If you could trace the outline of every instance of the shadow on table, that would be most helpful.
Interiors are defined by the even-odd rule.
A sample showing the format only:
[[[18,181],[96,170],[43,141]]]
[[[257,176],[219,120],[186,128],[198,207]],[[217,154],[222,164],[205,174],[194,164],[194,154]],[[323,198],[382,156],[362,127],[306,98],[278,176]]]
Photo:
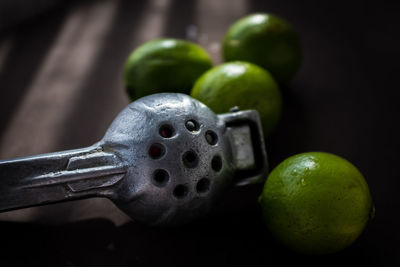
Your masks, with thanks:
[[[271,170],[283,160],[295,154],[305,152],[309,149],[310,125],[311,124],[309,115],[306,110],[302,95],[296,92],[301,92],[301,87],[296,84],[296,88],[281,86],[282,100],[282,104],[283,106],[280,121],[276,129],[271,136],[266,139],[266,146]]]
[[[112,258],[107,247],[111,243],[116,229],[114,225],[109,221],[101,219],[96,219],[75,223],[53,226],[23,223],[4,222],[0,222],[0,230],[1,242],[0,249],[1,253],[0,266],[114,266],[110,261]]]
[[[277,243],[264,226],[259,207],[252,201],[253,205],[246,205],[238,208],[223,209],[226,205],[220,206],[208,216],[192,223],[177,227],[151,227],[133,221],[116,228],[111,222],[103,219],[97,219],[62,225],[52,226],[5,222],[0,222],[2,241],[0,248],[2,252],[0,266],[159,266],[269,266],[274,263],[283,266],[298,265],[311,266],[377,266],[378,262],[385,262],[380,251],[375,251],[375,246],[366,238],[370,233],[368,229],[355,244],[341,252],[335,254],[322,256],[303,255],[292,252]],[[230,200],[243,192],[238,191],[227,198]]]

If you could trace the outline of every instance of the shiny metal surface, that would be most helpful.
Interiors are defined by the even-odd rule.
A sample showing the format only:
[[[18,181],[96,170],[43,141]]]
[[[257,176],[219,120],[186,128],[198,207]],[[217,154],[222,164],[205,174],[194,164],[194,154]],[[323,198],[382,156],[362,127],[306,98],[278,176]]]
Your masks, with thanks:
[[[0,210],[4,211],[25,207],[88,197],[105,197],[110,199],[119,207],[134,219],[153,225],[177,224],[189,221],[206,213],[218,197],[231,185],[243,185],[264,181],[267,173],[267,161],[258,113],[254,111],[242,111],[234,110],[230,113],[217,115],[202,103],[186,95],[171,93],[165,93],[144,97],[128,105],[114,120],[101,141],[87,148],[0,161]]]

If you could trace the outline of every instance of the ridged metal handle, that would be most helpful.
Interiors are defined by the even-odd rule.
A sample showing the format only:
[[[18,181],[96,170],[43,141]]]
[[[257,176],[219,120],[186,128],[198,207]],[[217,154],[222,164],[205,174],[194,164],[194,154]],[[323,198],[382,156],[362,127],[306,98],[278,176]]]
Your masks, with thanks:
[[[113,193],[112,186],[120,181],[124,177],[126,169],[117,156],[112,153],[104,151],[101,145],[96,144],[90,147],[81,149],[65,151],[0,161],[0,211],[10,210],[20,208],[75,199],[96,196],[102,196],[106,197]]]

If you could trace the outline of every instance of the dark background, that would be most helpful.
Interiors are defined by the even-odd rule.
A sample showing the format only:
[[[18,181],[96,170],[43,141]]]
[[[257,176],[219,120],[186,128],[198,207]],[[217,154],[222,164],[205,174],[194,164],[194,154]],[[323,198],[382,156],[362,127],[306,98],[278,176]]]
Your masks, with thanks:
[[[275,166],[286,157],[306,151],[326,151],[342,156],[354,163],[366,177],[376,206],[376,216],[358,240],[351,247],[333,255],[321,256],[306,256],[291,252],[277,244],[264,228],[256,200],[262,186],[243,188],[230,192],[208,217],[179,228],[152,228],[127,220],[112,205],[96,202],[92,211],[91,202],[76,201],[71,204],[60,204],[2,214],[0,218],[0,266],[225,266],[238,264],[245,266],[291,265],[318,266],[400,266],[400,220],[397,195],[400,175],[398,157],[400,129],[399,85],[399,1],[286,1],[282,0],[254,1],[205,0],[135,1],[117,1],[55,2],[5,1],[0,6],[0,157],[7,158],[87,146],[99,140],[114,116],[129,102],[122,85],[122,67],[127,56],[140,43],[156,37],[187,38],[204,46],[213,56],[215,63],[220,63],[218,42],[230,24],[243,15],[254,12],[272,12],[291,21],[301,34],[304,53],[304,62],[292,85],[282,88],[284,99],[284,111],[280,126],[267,143],[271,166]],[[98,51],[91,58],[85,58],[92,50]],[[67,23],[74,16],[78,17],[75,23]],[[106,18],[106,14],[112,14],[111,20]]]

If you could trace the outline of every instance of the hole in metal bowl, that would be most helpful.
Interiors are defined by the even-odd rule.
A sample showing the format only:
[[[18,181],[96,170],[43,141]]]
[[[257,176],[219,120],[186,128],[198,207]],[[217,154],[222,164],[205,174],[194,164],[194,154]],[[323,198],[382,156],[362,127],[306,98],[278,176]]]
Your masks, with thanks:
[[[164,125],[163,125],[159,128],[159,132],[160,136],[162,136],[164,138],[171,138],[174,134],[174,130],[172,126],[167,124]]]
[[[154,172],[153,179],[154,184],[158,186],[164,186],[168,183],[169,179],[169,175],[168,172],[162,169],[159,169]]]
[[[210,187],[210,182],[207,178],[203,178],[199,180],[196,186],[196,191],[199,193],[204,193],[208,191],[209,191]]]
[[[174,190],[173,193],[174,196],[179,199],[180,198],[182,198],[186,196],[188,192],[188,188],[184,185],[177,185]]]
[[[198,122],[194,120],[188,120],[187,122],[186,120],[185,126],[189,131],[193,132],[198,131],[200,127]]]
[[[197,166],[198,162],[198,158],[196,153],[194,151],[190,150],[186,152],[185,152],[182,157],[182,160],[185,166],[189,168],[193,168]]]
[[[156,143],[151,145],[148,152],[151,158],[156,159],[158,159],[162,157],[165,153],[165,148],[160,144]]]
[[[210,130],[208,130],[205,134],[205,138],[208,144],[212,145],[216,145],[218,141],[218,137],[216,133]]]
[[[222,160],[220,156],[219,155],[215,155],[217,156],[214,156],[211,162],[211,166],[213,170],[217,172],[221,170],[222,166]]]

